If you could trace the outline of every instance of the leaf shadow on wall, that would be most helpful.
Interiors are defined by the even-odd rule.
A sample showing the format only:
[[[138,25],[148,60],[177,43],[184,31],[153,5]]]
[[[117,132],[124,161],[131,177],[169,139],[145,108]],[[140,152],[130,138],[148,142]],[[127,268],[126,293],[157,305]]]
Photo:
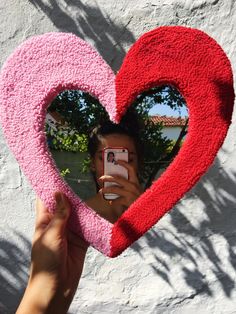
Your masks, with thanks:
[[[207,176],[203,177],[200,183],[188,194],[187,199],[192,199],[205,204],[204,209],[205,215],[197,226],[193,224],[191,219],[184,213],[179,204],[168,214],[172,230],[157,228],[151,230],[143,237],[147,244],[148,249],[153,249],[154,262],[148,262],[153,271],[169,285],[173,287],[176,283],[172,282],[170,265],[179,264],[182,281],[194,291],[188,298],[192,299],[196,295],[204,295],[213,296],[211,284],[207,279],[206,272],[210,273],[220,284],[226,296],[230,298],[235,286],[234,278],[236,273],[225,269],[224,262],[215,247],[214,237],[218,237],[225,242],[224,250],[228,252],[227,261],[236,272],[236,233],[235,228],[236,214],[235,210],[236,196],[236,172],[227,173],[221,167],[220,161],[216,158],[214,166],[208,172]],[[84,39],[91,40],[100,54],[114,70],[118,70],[126,53],[124,46],[130,46],[135,40],[133,34],[126,29],[131,20],[130,18],[125,25],[117,24],[104,15],[99,7],[85,4],[80,1],[70,0],[63,1],[67,4],[64,8],[61,2],[53,0],[29,0],[33,5],[44,13],[53,23],[59,31],[71,32]],[[15,300],[19,295],[19,291],[24,289],[26,282],[27,275],[21,275],[25,270],[25,257],[20,256],[25,253],[9,241],[5,240],[0,242],[0,246],[6,257],[1,263],[2,269],[13,275],[21,288],[12,286],[6,276],[0,274],[0,291],[5,291],[0,300],[5,306],[19,303]],[[144,248],[137,242],[130,247],[145,260]],[[205,270],[200,267],[204,260]],[[14,261],[13,265],[8,261]],[[26,241],[22,236],[22,241]]]
[[[0,313],[15,313],[16,309],[19,304],[26,286],[28,278],[29,260],[31,248],[31,243],[20,233],[12,231],[12,236],[7,237],[10,239],[0,239],[0,288],[1,293],[0,298]],[[16,238],[13,243],[12,238]]]
[[[236,201],[236,171],[228,173],[221,167],[220,160],[216,158],[215,162],[208,172],[189,194],[185,197],[186,205],[184,206],[180,203],[167,215],[170,223],[170,228],[164,227],[159,221],[160,227],[157,225],[142,237],[147,247],[153,249],[154,262],[149,263],[149,265],[157,275],[161,277],[167,284],[174,288],[176,279],[171,279],[173,266],[178,270],[183,282],[191,288],[192,292],[189,298],[192,299],[197,295],[207,295],[213,297],[214,293],[212,286],[213,281],[219,283],[226,297],[230,298],[235,288],[236,260],[236,233],[235,229],[236,215],[235,207]],[[131,249],[138,253],[142,257],[145,263],[145,253],[142,246],[138,241],[131,246]],[[194,202],[201,205],[202,209],[195,208],[196,213],[194,217],[189,217],[188,210],[188,206],[193,207]],[[218,248],[223,248],[222,253]],[[202,218],[199,216],[203,213]]]
[[[216,280],[227,298],[231,298],[231,294],[235,289],[236,257],[236,233],[235,229],[236,215],[235,209],[236,197],[235,193],[236,187],[236,172],[227,173],[221,167],[217,157],[214,165],[190,193],[185,198],[187,205],[183,208],[180,203],[168,214],[169,224],[163,226],[161,222],[143,236],[142,243],[138,241],[132,245],[130,249],[139,254],[145,264],[152,269],[154,274],[165,281],[170,287],[175,288],[181,284],[189,287],[191,292],[187,299],[192,299],[197,295],[206,295],[211,298],[215,295],[211,284]],[[18,238],[15,242],[5,239],[0,239],[0,255],[1,259],[0,280],[0,312],[7,313],[12,313],[18,306],[27,282],[31,244],[24,236],[18,233],[13,234]],[[188,213],[188,206],[192,207],[195,202],[203,204],[204,216],[199,220],[198,214],[191,218]],[[172,272],[173,268],[179,271],[178,283]],[[147,261],[147,256],[152,257],[152,261]],[[222,243],[224,255],[221,254]],[[200,210],[195,207],[196,213]],[[137,285],[140,278],[137,276]],[[217,239],[222,242],[217,243]]]
[[[135,42],[135,39],[133,35],[127,28],[133,17],[128,18],[125,24],[117,23],[111,20],[108,15],[105,15],[99,7],[89,4],[85,4],[78,0],[66,0],[63,2],[52,0],[49,1],[45,0],[29,0],[33,5],[44,13],[53,23],[59,31],[66,32],[71,32],[83,39],[92,42],[96,49],[111,67],[115,72],[119,69],[126,53],[124,46],[129,46]]]

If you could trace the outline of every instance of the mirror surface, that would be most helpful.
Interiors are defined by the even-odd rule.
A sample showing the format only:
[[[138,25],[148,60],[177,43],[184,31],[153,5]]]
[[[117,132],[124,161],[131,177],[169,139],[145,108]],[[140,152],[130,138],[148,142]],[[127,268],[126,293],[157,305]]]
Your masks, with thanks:
[[[174,87],[165,85],[153,88],[140,94],[124,115],[119,125],[111,123],[107,113],[101,104],[89,94],[80,90],[70,90],[64,91],[57,96],[47,108],[45,129],[48,147],[61,175],[75,193],[91,207],[107,220],[114,222],[131,204],[137,198],[155,181],[168,166],[179,151],[187,134],[188,120],[188,113],[184,98]],[[115,174],[119,176],[114,180],[113,178]],[[125,160],[123,163],[117,160]],[[106,147],[110,149],[104,151]]]

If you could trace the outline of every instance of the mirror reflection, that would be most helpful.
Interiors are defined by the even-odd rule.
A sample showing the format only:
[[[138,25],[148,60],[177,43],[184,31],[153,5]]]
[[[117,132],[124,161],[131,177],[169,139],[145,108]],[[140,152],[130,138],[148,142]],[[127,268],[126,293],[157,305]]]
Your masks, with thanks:
[[[186,137],[188,124],[187,109],[183,96],[172,86],[160,86],[141,93],[127,111],[119,124],[115,124],[110,121],[107,113],[98,101],[89,94],[80,90],[70,90],[64,91],[57,96],[49,106],[47,110],[45,129],[48,147],[61,175],[79,197],[83,200],[101,216],[113,223],[117,220],[120,216],[161,174],[168,166],[177,154]]]

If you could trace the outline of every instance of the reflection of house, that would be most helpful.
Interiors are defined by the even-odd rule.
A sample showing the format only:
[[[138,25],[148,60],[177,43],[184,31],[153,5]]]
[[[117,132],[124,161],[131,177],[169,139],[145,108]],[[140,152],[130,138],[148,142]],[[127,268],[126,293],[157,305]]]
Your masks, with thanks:
[[[168,138],[169,139],[173,140],[177,140],[182,128],[185,124],[188,118],[186,117],[183,118],[179,117],[155,115],[156,116],[150,116],[151,121],[152,121],[155,123],[161,123],[163,126],[162,134]]]
[[[64,122],[66,122],[65,120],[58,112],[54,111],[52,112],[47,112],[46,117],[46,124],[50,125],[49,126],[55,130],[56,130],[56,125],[54,124],[58,124],[62,125],[67,124]]]

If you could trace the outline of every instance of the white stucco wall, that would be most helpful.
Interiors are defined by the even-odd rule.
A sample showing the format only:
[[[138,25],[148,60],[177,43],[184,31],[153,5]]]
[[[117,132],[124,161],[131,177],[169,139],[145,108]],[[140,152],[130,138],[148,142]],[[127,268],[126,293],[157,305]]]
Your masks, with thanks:
[[[81,282],[69,312],[74,313],[158,313],[163,314],[204,313],[229,314],[236,313],[236,178],[236,124],[234,115],[233,122],[224,145],[210,170],[192,190],[151,230],[118,258],[109,259],[93,249],[89,249]],[[221,44],[231,61],[235,73],[236,53],[236,4],[234,0],[132,0],[128,1],[84,0],[62,0],[58,1],[44,0],[0,0],[0,40],[1,48],[0,61],[1,65],[16,46],[31,35],[52,31],[72,32],[92,43],[113,69],[117,72],[127,50],[141,34],[160,25],[186,25],[204,30]],[[35,195],[7,146],[0,132],[0,313],[13,313],[23,292],[27,278],[30,253],[30,243],[34,225],[34,203]]]
[[[162,131],[162,135],[167,138],[173,140],[177,140],[181,131],[181,129],[183,128],[175,126],[177,127],[163,127]]]

